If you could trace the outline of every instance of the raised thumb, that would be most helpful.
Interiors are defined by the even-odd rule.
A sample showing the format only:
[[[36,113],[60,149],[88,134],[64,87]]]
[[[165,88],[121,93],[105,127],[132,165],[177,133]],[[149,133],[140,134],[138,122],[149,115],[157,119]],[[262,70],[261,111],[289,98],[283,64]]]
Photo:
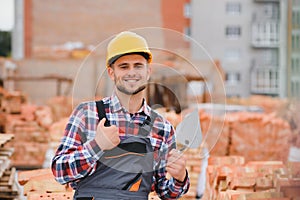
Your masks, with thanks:
[[[102,118],[99,123],[99,126],[104,127],[104,126],[106,119],[107,118]]]

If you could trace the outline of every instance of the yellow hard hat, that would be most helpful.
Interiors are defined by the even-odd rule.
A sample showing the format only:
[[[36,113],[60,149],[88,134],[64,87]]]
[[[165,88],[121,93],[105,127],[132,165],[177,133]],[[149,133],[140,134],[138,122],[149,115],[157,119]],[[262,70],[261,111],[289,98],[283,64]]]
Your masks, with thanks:
[[[109,43],[107,47],[106,64],[107,68],[119,58],[124,55],[133,54],[139,54],[145,57],[148,62],[149,63],[150,63],[152,59],[152,55],[148,47],[148,45],[145,39],[141,36],[133,32],[125,31],[124,31],[115,36]]]

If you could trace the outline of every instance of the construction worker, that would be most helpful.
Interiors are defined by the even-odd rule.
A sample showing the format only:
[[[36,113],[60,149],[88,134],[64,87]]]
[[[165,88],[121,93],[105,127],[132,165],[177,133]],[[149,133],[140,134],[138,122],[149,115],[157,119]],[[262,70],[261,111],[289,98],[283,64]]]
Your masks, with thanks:
[[[106,62],[108,75],[115,85],[112,96],[106,97],[100,101],[83,102],[76,107],[72,113],[66,126],[64,136],[52,161],[52,171],[57,181],[62,184],[69,183],[75,190],[74,199],[133,199],[146,200],[150,191],[155,191],[161,199],[177,199],[188,191],[190,182],[186,168],[186,161],[184,157],[176,148],[174,129],[170,123],[148,106],[144,97],[144,92],[150,76],[152,55],[145,39],[136,33],[125,31],[114,37],[108,45]],[[167,171],[170,176],[166,177]]]

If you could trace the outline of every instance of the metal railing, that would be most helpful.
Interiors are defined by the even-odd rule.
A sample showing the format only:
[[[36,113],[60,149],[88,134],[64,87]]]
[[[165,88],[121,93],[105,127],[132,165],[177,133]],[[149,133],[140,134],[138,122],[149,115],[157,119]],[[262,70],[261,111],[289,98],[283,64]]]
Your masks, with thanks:
[[[278,95],[279,93],[279,68],[271,67],[255,67],[251,72],[251,93],[259,94],[263,94]]]
[[[252,45],[255,47],[278,47],[279,45],[280,36],[279,33],[279,27],[280,25],[278,21],[270,21],[266,22],[253,22],[252,27]]]

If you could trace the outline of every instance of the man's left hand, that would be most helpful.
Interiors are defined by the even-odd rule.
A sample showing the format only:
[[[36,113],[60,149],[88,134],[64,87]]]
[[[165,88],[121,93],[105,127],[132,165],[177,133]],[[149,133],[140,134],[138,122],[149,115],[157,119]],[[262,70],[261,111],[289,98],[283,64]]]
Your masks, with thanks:
[[[186,176],[186,160],[184,154],[179,151],[175,149],[172,149],[168,155],[168,160],[167,164],[166,169],[171,176],[177,180],[183,182]]]

